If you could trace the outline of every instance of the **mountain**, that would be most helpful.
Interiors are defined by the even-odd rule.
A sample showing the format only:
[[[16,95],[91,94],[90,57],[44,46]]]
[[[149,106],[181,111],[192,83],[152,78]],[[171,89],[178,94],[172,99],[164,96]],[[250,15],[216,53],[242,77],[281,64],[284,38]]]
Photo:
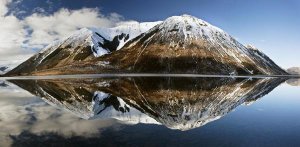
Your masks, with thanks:
[[[145,22],[144,23],[130,22],[125,23],[114,28],[100,28],[96,29],[92,28],[84,28],[76,32],[72,35],[65,39],[61,41],[57,41],[49,45],[42,50],[38,53],[21,64],[6,74],[6,75],[10,76],[15,75],[29,75],[35,72],[50,69],[54,69],[60,67],[66,66],[72,64],[78,64],[84,61],[87,61],[92,59],[112,52],[118,50],[127,42],[131,39],[145,32],[160,22]]]
[[[290,75],[291,74],[300,75],[300,67],[290,67],[292,68],[288,68],[287,71]]]
[[[218,119],[224,116],[242,104],[250,104],[267,94],[280,84],[286,79],[274,78],[247,79],[235,78],[219,78],[161,77],[133,77],[131,78],[112,78],[82,79],[78,78],[70,79],[22,80],[10,80],[9,82],[13,83],[35,95],[40,97],[49,104],[69,111],[79,117],[86,119],[104,119],[113,118],[126,123],[134,124],[139,123],[162,124],[171,129],[188,130],[199,127]]]
[[[264,75],[281,75],[287,73],[278,66],[267,56],[257,49],[246,47],[222,30],[200,19],[187,15],[181,16],[175,16],[168,18],[163,22],[155,23],[151,29],[135,37],[128,38],[125,33],[117,37],[118,42],[124,46],[117,46],[114,40],[104,39],[103,30],[98,33],[78,33],[81,34],[90,34],[88,35],[81,35],[75,34],[77,40],[71,39],[65,40],[66,44],[50,45],[41,55],[39,54],[22,64],[7,75],[33,75],[80,74],[103,73],[169,73],[180,74],[184,73],[197,74],[232,75],[253,75],[257,74]],[[87,38],[91,36],[93,42],[86,43]],[[92,51],[96,57],[90,55]],[[82,32],[89,32],[87,29]]]
[[[248,48],[239,43],[227,33],[220,29],[211,25],[204,21],[188,15],[181,16],[175,16],[167,19],[162,23],[156,26],[146,33],[141,35],[127,43],[120,51],[114,52],[110,55],[104,56],[94,60],[106,63],[111,69],[113,71],[147,73],[185,73],[208,74],[220,74],[229,75],[227,74],[240,75],[265,74],[267,75],[286,74],[286,72],[279,67],[271,60],[267,56],[256,49]],[[107,69],[107,67],[102,69],[103,70]]]

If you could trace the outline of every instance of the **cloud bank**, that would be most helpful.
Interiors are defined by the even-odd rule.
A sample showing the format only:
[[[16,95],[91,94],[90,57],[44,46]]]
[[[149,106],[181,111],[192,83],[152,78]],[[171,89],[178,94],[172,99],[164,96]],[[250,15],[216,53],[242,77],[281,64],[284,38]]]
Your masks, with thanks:
[[[1,0],[0,5],[0,65],[9,61],[20,61],[14,63],[20,63],[28,58],[38,50],[42,49],[46,45],[54,41],[55,40],[62,39],[70,35],[75,31],[81,28],[86,27],[113,27],[118,23],[122,22],[123,18],[122,16],[116,13],[112,13],[107,15],[103,15],[98,8],[84,8],[76,10],[71,10],[63,8],[54,13],[50,15],[44,14],[40,12],[33,13],[32,15],[28,16],[23,19],[19,19],[13,14],[6,15],[9,11],[8,4],[13,3],[12,0]]]

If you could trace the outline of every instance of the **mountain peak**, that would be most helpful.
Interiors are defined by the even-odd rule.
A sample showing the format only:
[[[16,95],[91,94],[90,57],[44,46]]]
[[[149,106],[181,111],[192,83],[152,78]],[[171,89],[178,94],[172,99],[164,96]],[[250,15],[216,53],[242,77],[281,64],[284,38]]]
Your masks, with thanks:
[[[210,23],[208,23],[203,20],[198,18],[191,15],[185,14],[178,16],[172,16],[166,19],[165,22],[168,21],[172,21],[183,22],[187,23],[192,22],[199,22],[204,23],[208,25]]]
[[[171,36],[178,35],[178,38],[185,39],[183,40],[199,39],[203,39],[210,42],[214,42],[218,36],[224,36],[222,37],[227,39],[225,40],[230,40],[230,39],[229,35],[219,28],[214,26],[203,20],[202,20],[190,15],[184,14],[185,15],[178,16],[174,16],[167,18],[160,26],[159,24],[159,28],[165,35],[163,36]]]

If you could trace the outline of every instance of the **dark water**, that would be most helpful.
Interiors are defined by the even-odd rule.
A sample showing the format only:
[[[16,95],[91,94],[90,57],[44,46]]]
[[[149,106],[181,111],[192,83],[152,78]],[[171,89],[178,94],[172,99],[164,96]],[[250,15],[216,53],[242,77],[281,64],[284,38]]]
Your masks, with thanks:
[[[217,77],[151,77],[87,78],[74,78],[64,79],[25,79],[0,81],[0,146],[247,146],[251,147],[256,146],[300,146],[300,93],[299,80],[289,80],[282,78],[239,78]]]

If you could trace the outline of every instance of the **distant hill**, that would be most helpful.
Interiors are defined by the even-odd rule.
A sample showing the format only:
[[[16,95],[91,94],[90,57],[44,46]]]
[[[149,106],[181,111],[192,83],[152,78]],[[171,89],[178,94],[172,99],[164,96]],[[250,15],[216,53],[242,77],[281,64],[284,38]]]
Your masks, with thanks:
[[[291,74],[295,74],[300,75],[300,67],[290,67],[292,68],[288,68],[287,71],[287,72]]]

